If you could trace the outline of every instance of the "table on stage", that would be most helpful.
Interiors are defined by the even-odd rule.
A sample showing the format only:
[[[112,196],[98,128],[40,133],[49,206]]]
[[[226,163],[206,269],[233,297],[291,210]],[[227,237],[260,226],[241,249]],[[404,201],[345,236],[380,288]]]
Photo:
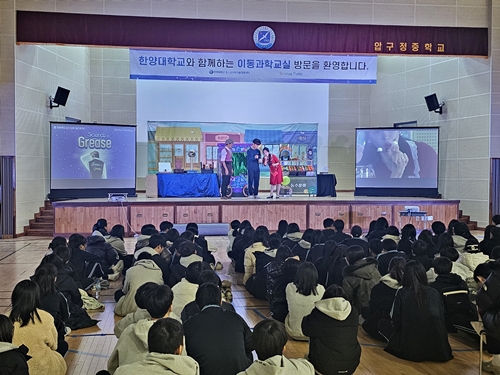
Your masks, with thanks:
[[[196,173],[185,173],[181,174],[163,173],[157,173],[158,197],[220,197],[218,174],[212,173],[208,174]]]
[[[330,196],[335,197],[337,196],[335,187],[337,183],[336,179],[335,174],[317,174],[317,197],[321,197]]]

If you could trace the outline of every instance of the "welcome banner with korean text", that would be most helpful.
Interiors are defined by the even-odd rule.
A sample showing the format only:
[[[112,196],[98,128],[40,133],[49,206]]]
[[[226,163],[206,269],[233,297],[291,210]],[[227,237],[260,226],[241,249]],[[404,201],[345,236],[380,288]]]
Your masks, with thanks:
[[[201,81],[253,82],[323,83],[376,84],[377,68],[377,56],[344,56],[322,55],[223,52],[166,51],[144,50],[138,50],[130,49],[130,79]]]

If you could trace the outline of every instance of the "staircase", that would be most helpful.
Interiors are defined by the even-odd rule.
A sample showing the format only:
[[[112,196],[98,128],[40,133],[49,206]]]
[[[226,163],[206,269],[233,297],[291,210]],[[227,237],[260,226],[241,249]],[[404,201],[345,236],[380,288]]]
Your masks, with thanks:
[[[477,221],[470,221],[470,216],[468,215],[463,215],[463,214],[462,210],[459,210],[459,216],[458,220],[461,222],[466,223],[470,231],[471,230],[477,230]]]
[[[37,236],[52,237],[54,232],[54,213],[52,205],[50,201],[46,200],[44,203],[44,207],[40,207],[39,213],[35,213],[34,218],[29,221],[29,226],[24,226],[24,231],[26,236]]]

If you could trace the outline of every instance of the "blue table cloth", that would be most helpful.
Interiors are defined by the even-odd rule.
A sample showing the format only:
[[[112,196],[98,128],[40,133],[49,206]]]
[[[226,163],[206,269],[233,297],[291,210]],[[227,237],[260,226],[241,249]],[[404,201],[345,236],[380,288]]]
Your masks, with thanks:
[[[219,183],[217,175],[214,173],[210,174],[190,173],[181,174],[159,173],[157,175],[158,179],[158,197],[220,197]]]

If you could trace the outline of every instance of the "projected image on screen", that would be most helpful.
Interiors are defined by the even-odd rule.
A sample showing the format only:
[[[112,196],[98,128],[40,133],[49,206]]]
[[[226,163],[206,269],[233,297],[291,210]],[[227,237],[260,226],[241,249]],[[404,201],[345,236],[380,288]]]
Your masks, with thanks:
[[[438,128],[406,128],[402,129],[388,128],[356,129],[356,188],[437,188],[438,182]]]
[[[116,189],[136,188],[136,131],[135,126],[113,125],[99,125],[75,123],[51,123],[51,191],[61,189]]]

